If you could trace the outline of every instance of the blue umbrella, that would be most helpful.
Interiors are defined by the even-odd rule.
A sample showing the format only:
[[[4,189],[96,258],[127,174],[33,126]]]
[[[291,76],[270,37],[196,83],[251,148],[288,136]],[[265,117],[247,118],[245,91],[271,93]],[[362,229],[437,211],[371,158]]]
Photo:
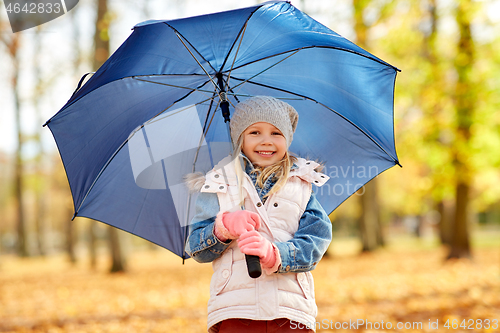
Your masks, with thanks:
[[[196,196],[189,194],[182,180],[185,173],[209,170],[231,150],[227,123],[236,104],[254,95],[270,95],[288,102],[299,112],[299,122],[290,150],[298,155],[322,161],[330,180],[315,193],[327,212],[331,212],[352,194],[381,172],[399,163],[395,148],[393,117],[394,84],[398,69],[369,53],[306,15],[287,2],[271,1],[251,7],[177,20],[148,21],[135,26],[131,35],[104,64],[47,123],[54,137],[64,164],[73,197],[75,215],[95,219],[137,235],[166,248],[184,258],[188,222],[193,215]]]

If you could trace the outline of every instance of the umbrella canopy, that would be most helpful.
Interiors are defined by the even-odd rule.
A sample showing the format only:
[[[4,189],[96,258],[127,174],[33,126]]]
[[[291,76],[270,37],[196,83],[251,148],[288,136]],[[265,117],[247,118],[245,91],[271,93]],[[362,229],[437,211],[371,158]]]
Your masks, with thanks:
[[[131,35],[105,63],[47,123],[54,137],[64,164],[71,189],[76,216],[84,216],[104,222],[154,242],[183,257],[188,222],[192,216],[195,198],[188,195],[181,178],[185,173],[196,171],[206,172],[230,151],[229,137],[220,104],[231,113],[237,103],[254,95],[270,95],[288,102],[299,112],[299,121],[290,150],[298,155],[323,162],[330,180],[315,193],[328,214],[372,178],[398,163],[394,140],[393,109],[394,85],[398,69],[367,52],[311,18],[287,2],[273,1],[252,7],[183,19],[163,21],[148,21],[135,26]]]

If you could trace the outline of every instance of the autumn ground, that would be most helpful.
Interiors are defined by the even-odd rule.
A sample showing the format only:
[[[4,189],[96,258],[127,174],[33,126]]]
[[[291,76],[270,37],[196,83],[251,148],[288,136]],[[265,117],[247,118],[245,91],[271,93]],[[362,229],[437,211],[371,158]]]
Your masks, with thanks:
[[[500,243],[497,235],[474,249],[474,259],[449,262],[444,263],[445,249],[437,246],[434,241],[425,241],[404,237],[390,243],[387,248],[368,255],[355,255],[357,243],[349,239],[335,240],[329,251],[330,257],[323,260],[313,273],[316,283],[316,296],[319,309],[317,328],[319,332],[333,331],[346,332],[500,332],[500,315]],[[108,275],[106,257],[101,258],[95,271],[88,270],[88,261],[83,259],[76,265],[70,266],[62,255],[22,260],[6,255],[0,257],[0,332],[205,332],[206,306],[211,269],[210,265],[200,265],[189,259],[183,266],[181,259],[162,250],[136,252],[129,257],[129,273]],[[449,328],[444,326],[448,320]]]

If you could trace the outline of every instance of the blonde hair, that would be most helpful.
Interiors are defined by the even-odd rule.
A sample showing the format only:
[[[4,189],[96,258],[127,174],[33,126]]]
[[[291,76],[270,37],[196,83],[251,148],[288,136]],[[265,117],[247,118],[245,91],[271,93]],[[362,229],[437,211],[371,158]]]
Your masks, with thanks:
[[[293,163],[297,161],[297,157],[291,156],[287,149],[284,156],[281,160],[274,164],[266,167],[255,167],[254,172],[260,172],[257,178],[256,184],[260,187],[263,187],[266,180],[274,173],[274,176],[278,178],[277,182],[273,186],[269,192],[263,197],[266,198],[272,194],[278,192],[286,183]],[[242,204],[244,199],[242,186],[243,178],[243,171],[244,165],[241,164],[240,155],[242,151],[243,141],[243,132],[238,139],[235,150],[234,148],[233,156],[235,160],[235,164],[241,203]]]

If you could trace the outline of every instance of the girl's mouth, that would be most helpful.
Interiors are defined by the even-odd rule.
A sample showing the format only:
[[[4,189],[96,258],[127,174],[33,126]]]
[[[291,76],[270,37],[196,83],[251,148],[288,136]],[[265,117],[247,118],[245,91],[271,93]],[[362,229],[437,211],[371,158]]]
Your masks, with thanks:
[[[271,156],[275,154],[275,152],[273,151],[255,151],[260,155],[264,156],[268,157],[266,156]]]

